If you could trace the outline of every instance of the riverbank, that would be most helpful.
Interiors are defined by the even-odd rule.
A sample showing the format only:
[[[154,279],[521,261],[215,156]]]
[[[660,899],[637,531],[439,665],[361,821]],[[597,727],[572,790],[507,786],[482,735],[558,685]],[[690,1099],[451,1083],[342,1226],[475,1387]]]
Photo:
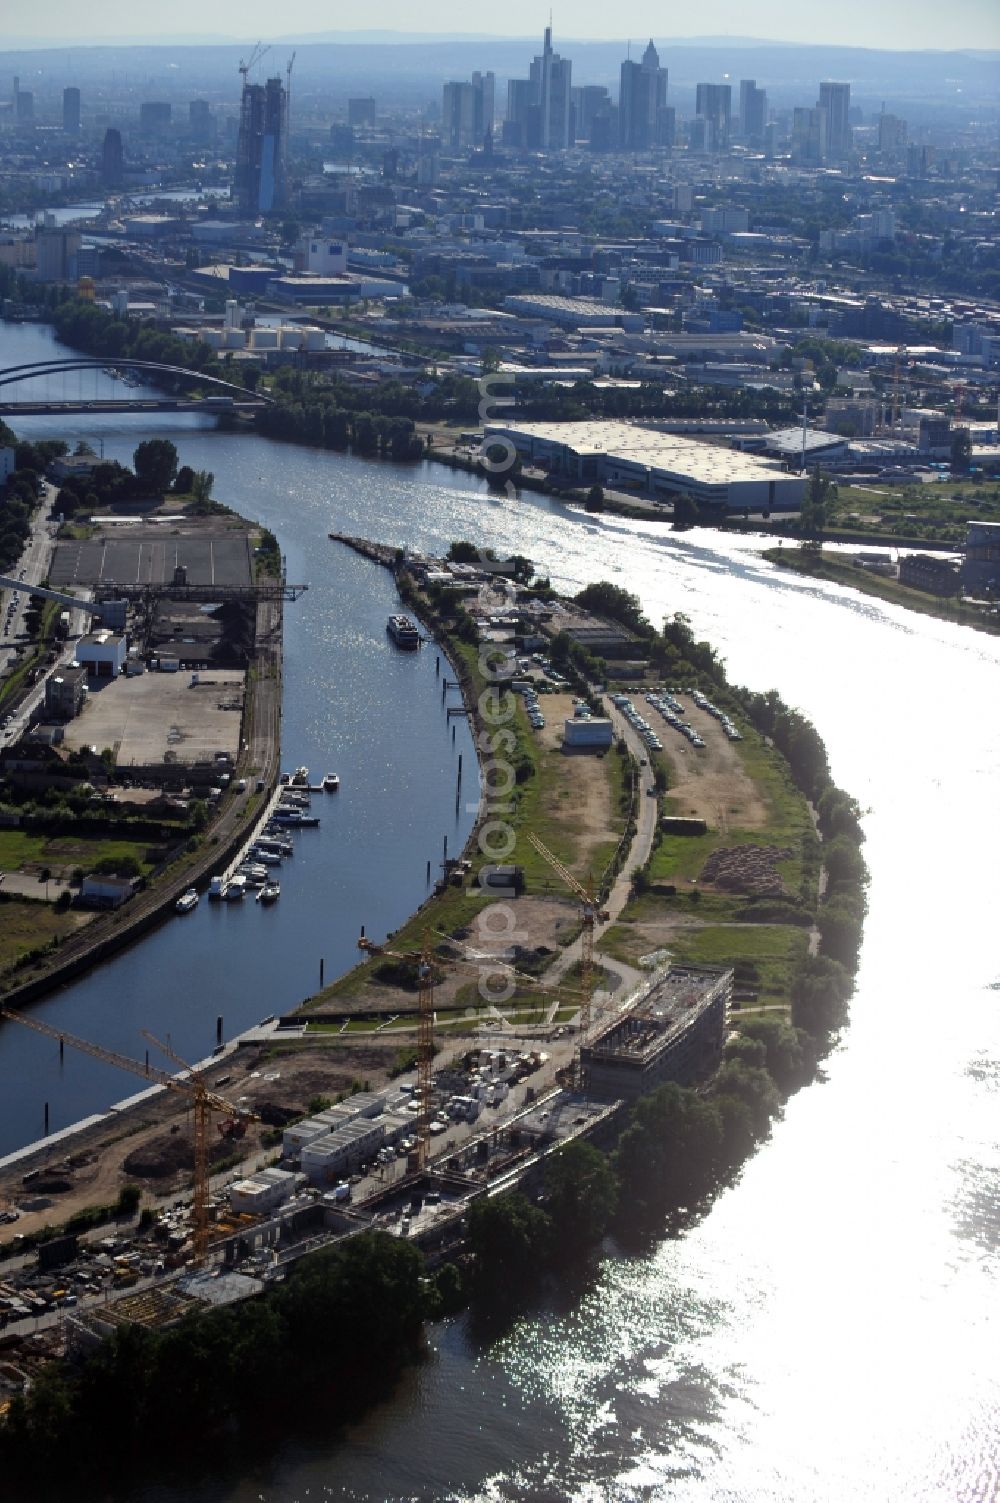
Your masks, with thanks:
[[[273,596],[247,592],[247,610],[252,619],[248,669],[241,677],[243,684],[240,722],[221,793],[205,805],[207,823],[170,851],[164,864],[158,862],[128,902],[110,912],[86,913],[87,923],[49,937],[48,905],[33,903],[27,906],[38,912],[39,943],[32,943],[29,920],[20,955],[0,979],[0,999],[14,1011],[60,987],[136,941],[172,915],[178,897],[190,887],[205,889],[211,876],[226,868],[260,821],[278,780],[283,669],[283,606],[279,580]],[[73,845],[74,832],[82,829],[86,816],[107,815],[107,803],[95,803],[93,791],[89,803],[67,810],[64,829],[46,805],[46,840],[40,852],[73,851],[72,858],[47,858],[56,865],[69,863],[86,872],[86,843]],[[29,758],[28,772],[42,790],[50,784],[60,794],[78,785],[61,776],[62,766],[38,765]],[[12,782],[7,821],[15,840],[24,817],[20,811],[32,788],[31,776],[24,788]],[[232,548],[232,521],[244,528],[248,547],[253,555],[252,540],[263,537],[256,525],[226,511],[226,536],[220,541]],[[109,852],[121,854],[130,831],[127,823],[109,825]],[[113,547],[129,548],[130,528],[114,517]],[[178,501],[168,496],[165,504],[175,538]],[[17,780],[19,763],[13,746],[5,752]],[[82,710],[106,703],[95,694]],[[143,526],[159,519],[147,507]],[[162,772],[173,775],[176,764],[166,766],[167,751]],[[111,768],[111,786],[117,788],[117,769]],[[49,601],[49,614],[58,613],[58,603]],[[131,780],[132,768],[124,767],[121,776]],[[41,701],[41,689],[32,690],[33,701]],[[151,553],[164,545],[153,540]],[[148,799],[148,790],[142,789],[138,797]],[[173,687],[175,679],[161,681]]]
[[[769,549],[761,555],[769,562],[801,575],[837,583],[864,594],[918,613],[994,635],[1000,634],[1000,616],[993,610],[947,597],[939,597],[911,587],[819,547],[802,546],[794,549]]]

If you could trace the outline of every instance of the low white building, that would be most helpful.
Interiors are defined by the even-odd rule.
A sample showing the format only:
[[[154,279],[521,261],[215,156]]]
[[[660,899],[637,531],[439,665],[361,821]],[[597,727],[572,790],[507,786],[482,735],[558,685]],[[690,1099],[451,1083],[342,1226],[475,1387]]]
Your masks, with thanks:
[[[230,1205],[235,1214],[266,1214],[283,1204],[303,1181],[303,1177],[292,1172],[275,1168],[269,1168],[260,1171],[248,1178],[234,1184],[230,1190]]]

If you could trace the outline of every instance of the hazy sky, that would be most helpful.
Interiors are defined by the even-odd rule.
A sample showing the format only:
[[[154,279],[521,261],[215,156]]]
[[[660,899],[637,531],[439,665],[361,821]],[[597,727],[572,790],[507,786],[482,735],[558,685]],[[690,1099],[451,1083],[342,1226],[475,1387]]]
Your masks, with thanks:
[[[80,40],[231,38],[239,41],[359,28],[533,36],[543,29],[549,6],[522,0],[476,6],[451,0],[424,0],[418,8],[409,0],[372,0],[360,7],[331,5],[328,0],[297,0],[295,7],[282,7],[269,0],[172,0],[169,5],[139,5],[132,0],[47,0],[43,7],[2,0],[0,7],[0,48]],[[576,0],[554,8],[556,37],[672,37],[731,34],[792,41],[895,48],[1000,48],[1000,2],[993,0],[847,0],[818,6],[814,0],[716,0],[712,6],[665,6],[661,0],[633,0],[610,9],[606,0]]]

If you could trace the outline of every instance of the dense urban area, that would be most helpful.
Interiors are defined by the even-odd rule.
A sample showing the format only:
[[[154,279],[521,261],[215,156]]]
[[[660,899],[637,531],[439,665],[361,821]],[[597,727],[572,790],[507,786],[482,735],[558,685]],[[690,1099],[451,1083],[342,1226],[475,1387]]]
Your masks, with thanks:
[[[458,763],[455,808],[472,787],[479,811],[465,850],[445,850],[420,911],[392,935],[360,938],[361,963],[248,1030],[193,1068],[158,1038],[143,1062],[41,1021],[34,1004],[56,986],[206,903],[278,903],[282,869],[341,792],[337,773],[311,774],[281,742],[285,608],[308,608],[308,582],[289,578],[281,539],[161,427],[141,429],[128,465],[77,434],[82,416],[196,414],[239,442],[259,437],[397,467],[450,466],[508,497],[534,490],[579,513],[768,537],[772,563],[982,632],[1000,631],[1000,183],[995,65],[974,52],[939,55],[957,84],[936,86],[923,56],[830,49],[838,77],[807,76],[821,49],[714,48],[560,43],[548,26],[536,51],[464,41],[404,67],[402,46],[205,47],[145,52],[141,71],[108,49],[0,53],[0,326],[51,330],[51,359],[0,365],[0,1028],[28,1028],[138,1076],[129,1100],[49,1137],[0,1159],[0,1472],[54,1486],[120,1484],[174,1447],[192,1457],[287,1420],[298,1403],[364,1405],[420,1349],[425,1324],[465,1308],[509,1309],[613,1238],[636,1245],[737,1175],[794,1092],[815,1080],[847,1019],[868,902],[861,807],[835,784],[818,730],[777,695],[740,687],[682,611],[653,623],[626,581],[559,593],[536,561],[459,537],[439,553],[334,531],[315,540],[390,572],[400,613],[389,616],[384,652],[435,654],[443,715],[467,723],[480,766]],[[497,939],[491,916],[517,913],[517,943]],[[489,845],[498,803],[510,845]]]

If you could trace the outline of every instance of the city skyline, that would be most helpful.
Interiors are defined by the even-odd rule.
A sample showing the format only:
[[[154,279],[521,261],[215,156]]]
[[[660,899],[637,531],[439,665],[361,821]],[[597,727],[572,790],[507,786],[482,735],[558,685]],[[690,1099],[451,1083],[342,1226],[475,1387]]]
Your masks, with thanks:
[[[479,32],[468,28],[468,11],[440,0],[423,9],[424,29],[412,30],[412,11],[399,0],[382,0],[371,19],[377,24],[363,30],[330,30],[328,10],[315,0],[307,0],[298,8],[299,32],[276,29],[274,8],[255,0],[241,7],[223,0],[208,13],[192,0],[179,0],[171,9],[169,33],[156,12],[140,13],[116,0],[98,0],[87,10],[88,32],[80,35],[79,9],[68,0],[53,0],[46,10],[46,28],[39,30],[37,15],[29,11],[8,16],[0,36],[0,48],[161,41],[166,45],[223,43],[259,36],[271,41],[331,39],[392,42],[460,36],[464,39],[534,37],[543,27],[546,12],[527,0],[516,0]],[[716,12],[715,29],[706,32],[702,13],[670,18],[674,29],[665,42],[715,39],[735,45],[751,41],[897,49],[900,36],[906,35],[909,50],[1000,49],[1000,12],[991,0],[958,0],[949,8],[946,36],[941,25],[940,11],[926,0],[915,6],[896,0],[874,11],[859,0],[848,0],[834,13],[808,13],[784,0],[764,0],[755,8],[750,32],[746,10],[731,0],[724,0]],[[608,33],[606,9],[592,0],[577,0],[571,18],[556,15],[554,29],[567,42],[616,39]],[[631,38],[659,34],[663,12],[647,0],[637,0],[626,16]]]

